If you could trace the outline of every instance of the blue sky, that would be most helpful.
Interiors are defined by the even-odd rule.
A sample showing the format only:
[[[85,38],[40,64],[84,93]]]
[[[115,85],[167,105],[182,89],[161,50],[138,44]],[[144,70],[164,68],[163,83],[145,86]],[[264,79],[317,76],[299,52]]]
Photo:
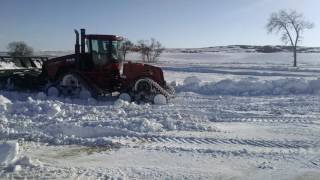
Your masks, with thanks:
[[[87,33],[114,34],[124,36],[135,42],[141,39],[157,38],[166,47],[204,47],[220,45],[241,44],[261,45],[270,44],[282,44],[278,36],[266,34],[265,26],[271,13],[283,9],[295,9],[303,13],[307,19],[315,23],[315,28],[306,32],[301,45],[310,46],[320,46],[320,14],[319,10],[320,0],[51,0],[0,0],[0,51],[6,50],[8,42],[21,40],[26,42],[37,50],[72,50],[74,45],[74,34],[73,29],[83,27],[87,29]]]

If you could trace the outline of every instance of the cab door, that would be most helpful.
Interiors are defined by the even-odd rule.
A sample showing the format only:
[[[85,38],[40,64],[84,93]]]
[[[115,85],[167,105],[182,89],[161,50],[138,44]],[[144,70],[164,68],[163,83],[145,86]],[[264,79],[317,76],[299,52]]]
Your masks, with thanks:
[[[92,68],[88,69],[89,70],[85,72],[87,77],[88,77],[97,85],[102,89],[106,89],[110,90],[113,88],[112,85],[112,66],[109,47],[110,45],[109,41],[103,40],[99,40],[91,39],[93,40],[89,40],[89,50],[93,64]]]

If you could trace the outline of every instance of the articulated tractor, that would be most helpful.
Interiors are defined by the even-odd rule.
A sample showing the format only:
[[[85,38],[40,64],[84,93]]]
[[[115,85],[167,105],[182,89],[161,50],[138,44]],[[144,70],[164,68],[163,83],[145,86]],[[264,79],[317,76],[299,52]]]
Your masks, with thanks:
[[[38,90],[46,92],[50,96],[58,96],[75,98],[92,97],[97,98],[113,94],[118,94],[120,98],[128,101],[147,102],[153,102],[157,99],[161,99],[166,101],[174,97],[174,89],[164,81],[163,71],[158,67],[152,66],[147,64],[130,62],[123,63],[120,49],[123,38],[115,35],[108,35],[86,34],[85,29],[81,29],[80,33],[75,29],[76,39],[74,54],[54,58],[42,57],[18,57],[0,56],[0,60],[14,62],[18,67],[14,69],[6,69],[0,70],[0,84],[2,89],[11,90]]]

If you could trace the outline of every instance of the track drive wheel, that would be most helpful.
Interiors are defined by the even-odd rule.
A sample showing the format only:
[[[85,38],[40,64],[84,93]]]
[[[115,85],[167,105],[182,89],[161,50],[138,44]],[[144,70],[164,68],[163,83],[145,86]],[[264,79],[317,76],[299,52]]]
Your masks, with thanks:
[[[136,82],[134,88],[134,97],[135,101],[140,102],[153,102],[154,94],[152,84],[151,84],[147,81],[145,79],[141,79],[137,81]]]

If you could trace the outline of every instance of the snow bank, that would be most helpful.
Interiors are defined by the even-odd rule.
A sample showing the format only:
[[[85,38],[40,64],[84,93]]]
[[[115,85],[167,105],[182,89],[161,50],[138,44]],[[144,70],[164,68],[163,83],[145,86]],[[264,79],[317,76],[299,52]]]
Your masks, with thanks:
[[[18,155],[19,151],[19,144],[15,142],[6,142],[4,143],[0,143],[0,166],[6,166],[14,162],[16,159]]]
[[[19,152],[19,144],[16,142],[3,142],[5,143],[0,143],[0,170],[2,170],[2,172],[18,172],[23,170],[21,169],[28,169],[31,167],[38,167],[42,166],[42,163],[37,159],[33,160],[29,157],[24,155],[25,156],[21,156]]]
[[[260,81],[252,78],[248,78],[237,81],[235,80],[228,79],[217,82],[202,83],[195,77],[190,77],[185,79],[184,84],[175,88],[179,92],[194,92],[199,94],[210,95],[227,95],[246,96],[269,95],[279,95],[302,94],[320,94],[320,78],[313,80],[309,80],[293,78],[277,79],[279,80]]]
[[[12,103],[10,100],[5,97],[1,95],[0,96],[0,112],[2,112],[10,110]]]
[[[43,164],[37,159],[31,159],[31,158],[27,156],[23,156],[19,158],[15,161],[14,165],[15,163],[15,165],[26,166],[33,167],[37,166],[41,166]]]

